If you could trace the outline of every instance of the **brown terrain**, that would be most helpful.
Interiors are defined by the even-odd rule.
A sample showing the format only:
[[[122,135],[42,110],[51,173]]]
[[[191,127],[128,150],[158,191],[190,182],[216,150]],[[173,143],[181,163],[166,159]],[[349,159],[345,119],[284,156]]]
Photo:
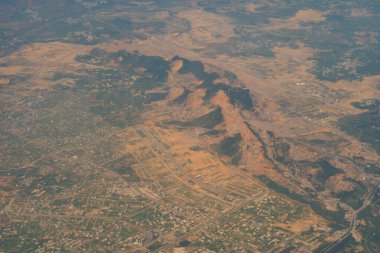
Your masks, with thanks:
[[[175,196],[176,200],[186,200],[186,194],[175,194],[179,187],[189,189],[206,198],[220,202],[222,212],[216,215],[218,207],[210,208],[215,217],[222,218],[235,208],[250,204],[261,191],[281,199],[294,209],[302,207],[302,216],[293,218],[286,214],[273,224],[298,236],[318,226],[327,232],[322,236],[328,241],[333,241],[339,233],[332,235],[326,219],[318,215],[309,207],[271,190],[259,179],[263,176],[297,194],[306,195],[308,190],[318,192],[313,180],[319,172],[318,167],[306,166],[299,171],[275,158],[283,155],[293,162],[314,161],[329,157],[331,165],[343,170],[324,181],[324,190],[317,198],[327,210],[337,211],[339,201],[334,194],[355,189],[351,178],[366,183],[366,173],[341,157],[350,159],[359,156],[375,164],[379,162],[379,156],[373,149],[338,129],[336,122],[341,116],[359,114],[360,110],[352,107],[350,103],[373,97],[380,97],[378,86],[380,76],[366,77],[360,81],[321,82],[310,71],[317,64],[311,59],[316,50],[300,42],[297,49],[286,47],[274,47],[275,58],[256,56],[248,57],[225,54],[212,55],[214,47],[226,43],[236,35],[233,22],[227,17],[210,13],[194,5],[192,9],[173,14],[166,11],[155,12],[148,21],[179,19],[188,21],[191,28],[186,32],[149,35],[145,40],[112,40],[94,45],[84,45],[60,42],[35,43],[23,47],[11,54],[0,59],[0,63],[8,64],[0,67],[0,87],[13,85],[19,96],[27,96],[37,94],[42,91],[52,91],[59,85],[73,88],[76,82],[75,78],[66,77],[58,80],[52,80],[57,72],[78,77],[89,77],[85,70],[110,70],[117,67],[123,59],[101,65],[78,62],[75,56],[87,54],[96,48],[110,53],[124,50],[150,56],[159,56],[170,62],[176,55],[188,60],[203,62],[206,73],[217,72],[220,77],[213,81],[213,86],[222,81],[232,87],[248,88],[255,104],[251,111],[233,103],[225,91],[219,90],[209,101],[204,100],[208,89],[201,86],[203,81],[191,73],[181,74],[184,63],[182,59],[171,62],[168,78],[164,86],[149,92],[169,92],[165,98],[146,106],[138,122],[132,127],[127,127],[114,135],[123,143],[117,150],[121,155],[130,154],[136,162],[134,169],[139,177],[153,182],[163,194],[159,194],[146,187],[140,187],[126,195],[146,195],[150,200],[160,202],[163,198]],[[286,29],[300,29],[302,22],[317,22],[325,20],[326,13],[305,8],[289,19],[271,19],[270,23],[247,31],[253,33],[260,29],[271,31]],[[206,134],[210,129],[198,125],[183,127],[181,123],[192,122],[220,109],[223,120],[211,128],[218,131],[217,135]],[[183,238],[169,233],[151,240],[149,245],[162,240],[178,243],[182,239],[198,241],[198,232],[205,228],[194,226]],[[237,154],[227,155],[219,152],[218,147],[225,138],[240,136]],[[115,16],[132,16],[133,22],[146,18],[135,13],[121,12]],[[12,176],[1,176],[0,187],[11,186]],[[188,97],[178,105],[172,102],[181,96],[186,90],[190,91]],[[98,208],[86,213],[86,217],[97,217],[101,212]],[[110,181],[118,176],[115,172],[102,170]],[[12,81],[11,75],[26,78],[27,82],[20,83]],[[212,218],[202,217],[195,221],[205,224],[212,223]],[[258,6],[249,3],[246,9],[254,15]],[[231,81],[224,75],[227,71],[236,75],[236,81]],[[354,16],[369,15],[366,11],[359,10],[352,12]],[[311,242],[306,252],[319,246],[321,242]],[[357,40],[366,43],[366,38],[357,33]],[[358,62],[343,62],[348,69]],[[281,144],[289,147],[288,153],[280,149]],[[353,209],[347,205],[342,205],[345,210],[352,213]],[[25,106],[16,106],[12,110],[25,110]],[[0,99],[11,99],[0,92]],[[139,68],[135,72],[144,73],[147,69]],[[110,17],[105,13],[98,13],[99,17]],[[79,156],[74,155],[72,159],[73,164]],[[150,34],[142,28],[139,32]],[[104,122],[100,116],[97,121]]]
[[[261,145],[246,126],[245,121],[257,129],[274,132],[278,136],[285,138],[303,137],[308,138],[320,138],[324,131],[330,135],[326,139],[341,138],[347,140],[339,152],[352,156],[360,154],[370,160],[376,161],[377,156],[374,152],[338,130],[331,123],[338,117],[354,110],[350,107],[350,103],[380,93],[375,87],[380,77],[368,77],[362,81],[359,90],[354,82],[341,81],[324,87],[323,95],[332,98],[321,100],[318,91],[313,91],[314,83],[318,82],[309,71],[314,65],[310,58],[314,50],[301,44],[298,49],[282,48],[275,48],[276,58],[272,60],[257,56],[248,58],[220,55],[215,58],[209,58],[206,53],[210,44],[224,42],[234,34],[233,27],[228,19],[198,9],[177,13],[178,17],[188,20],[191,24],[191,32],[178,35],[157,35],[143,41],[117,41],[96,45],[96,47],[111,52],[119,50],[138,51],[146,55],[161,56],[168,60],[177,55],[192,60],[199,60],[205,64],[207,69],[219,71],[221,70],[230,71],[235,74],[240,82],[250,89],[256,105],[255,115],[242,112],[228,101],[228,97],[221,90],[211,101],[212,106],[221,106],[224,120],[223,126],[228,136],[239,132],[243,138],[243,146],[252,145],[253,153],[243,148],[241,166],[254,175],[268,175],[280,184],[291,186],[290,181],[273,169],[271,164],[263,158]],[[28,83],[19,87],[19,92],[30,92],[34,90],[50,89],[54,83],[50,79],[53,73],[64,69],[66,74],[75,73],[77,69],[92,68],[74,60],[76,55],[82,55],[92,50],[95,46],[76,45],[57,42],[37,43],[23,48],[14,54],[1,59],[0,62],[7,62],[9,66],[0,68],[0,74],[28,76]],[[186,101],[184,109],[167,118],[156,116],[157,122],[148,122],[153,125],[171,118],[192,118],[206,111],[201,100],[203,95],[202,89],[196,89]],[[285,21],[273,21],[269,27],[279,30],[283,26],[296,27],[299,21],[323,21],[324,15],[311,10],[301,10],[293,17]],[[178,87],[181,83],[193,84],[187,88],[194,89],[198,83],[195,77],[190,76],[179,80],[175,76],[182,65],[181,61],[173,62],[172,69],[168,82],[171,87],[169,100],[180,94],[184,86]],[[316,158],[324,154],[309,147],[304,143],[294,143],[290,149],[290,154],[294,159],[307,158]],[[316,114],[329,116],[315,124],[317,120],[303,115],[303,109]],[[338,93],[348,94],[344,98],[338,100],[333,97]],[[299,111],[296,117],[288,116],[289,110]],[[347,168],[346,173],[354,175],[361,172]],[[70,85],[71,79],[63,79],[56,82]],[[159,114],[154,110],[146,113],[146,117]],[[182,148],[191,146],[184,137]],[[263,76],[258,73],[263,68],[269,75]],[[9,80],[2,78],[1,84],[6,86]],[[284,108],[278,101],[285,101],[289,104]],[[198,168],[197,173],[212,173]],[[206,138],[210,145],[217,141]],[[316,106],[310,107],[310,101],[315,101]],[[248,8],[254,11],[254,5]],[[168,16],[164,12],[159,15]],[[291,185],[296,190],[298,186]],[[284,176],[290,172],[283,172]],[[286,166],[280,168],[287,170]],[[166,111],[161,113],[167,115]]]

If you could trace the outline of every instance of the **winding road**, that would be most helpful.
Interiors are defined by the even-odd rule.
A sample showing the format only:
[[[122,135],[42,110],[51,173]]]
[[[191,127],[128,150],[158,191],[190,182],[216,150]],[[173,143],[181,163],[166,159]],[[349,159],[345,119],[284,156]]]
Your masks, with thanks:
[[[349,227],[347,229],[345,233],[339,238],[334,242],[321,251],[321,253],[327,253],[331,252],[349,236],[357,225],[357,217],[360,212],[364,210],[367,206],[371,204],[372,201],[378,187],[379,183],[368,192],[364,199],[363,204],[359,209],[355,210]]]

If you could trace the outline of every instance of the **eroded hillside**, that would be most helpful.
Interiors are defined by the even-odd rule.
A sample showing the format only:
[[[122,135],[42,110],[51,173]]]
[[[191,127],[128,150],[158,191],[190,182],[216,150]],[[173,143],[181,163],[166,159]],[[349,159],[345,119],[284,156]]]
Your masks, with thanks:
[[[1,3],[0,48],[0,128],[0,192],[1,202],[0,223],[0,249],[9,252],[60,250],[72,251],[155,252],[208,252],[326,252],[333,246],[347,252],[377,252],[380,246],[376,243],[378,210],[377,186],[379,173],[379,119],[378,26],[377,3],[370,1],[291,2],[207,1],[81,1],[48,2],[22,1]]]

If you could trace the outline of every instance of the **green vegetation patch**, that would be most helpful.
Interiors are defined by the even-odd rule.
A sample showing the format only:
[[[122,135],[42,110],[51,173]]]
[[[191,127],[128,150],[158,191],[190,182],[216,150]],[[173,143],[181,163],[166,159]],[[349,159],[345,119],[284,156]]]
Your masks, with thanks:
[[[241,150],[242,137],[240,133],[238,133],[233,136],[228,136],[223,139],[220,143],[215,145],[214,147],[216,151],[218,154],[227,156],[231,157],[233,165],[234,164],[238,164],[241,158],[242,151]]]
[[[200,127],[208,129],[212,129],[219,124],[223,122],[223,117],[220,106],[219,108],[218,106],[217,108],[206,114],[190,121],[182,121],[172,120],[165,123],[172,124],[174,124],[184,128],[191,127]]]
[[[136,162],[134,158],[130,156],[126,156],[128,157],[123,157],[116,160],[109,164],[110,169],[116,172],[126,180],[126,181],[131,182],[139,182],[142,180],[141,179],[136,172],[133,167],[135,162]]]
[[[378,110],[380,106],[380,100],[376,99],[368,99],[358,102],[353,102],[352,105],[353,106],[359,109],[366,110]]]
[[[172,104],[181,104],[185,102],[191,92],[189,89],[185,88],[184,89],[183,93],[174,99],[171,103]]]
[[[344,171],[332,165],[331,164],[329,161],[325,160],[321,160],[311,164],[313,165],[311,166],[320,168],[321,170],[317,177],[319,181],[325,182],[327,180],[331,177],[343,172]]]
[[[275,160],[281,163],[285,164],[287,163],[289,159],[289,155],[290,147],[288,144],[284,143],[276,143],[274,146],[274,151],[273,155]]]
[[[219,76],[218,74],[213,72],[211,73],[206,72],[203,63],[198,61],[190,61],[186,59],[177,56],[172,59],[172,61],[179,60],[183,60],[183,65],[179,72],[181,74],[186,74],[191,73],[200,80],[203,81],[199,88],[205,88],[206,92],[204,100],[207,101],[213,97],[218,91],[223,90],[233,104],[241,106],[244,109],[250,110],[253,109],[254,104],[249,90],[247,88],[235,87],[222,83],[215,84],[213,83]],[[227,78],[230,80],[234,80],[234,76],[227,72]]]
[[[212,129],[213,128],[217,125],[223,122],[224,119],[223,118],[222,112],[220,107],[217,107],[216,109],[200,117],[189,122],[190,126],[200,127]]]
[[[125,177],[127,181],[132,182],[140,182],[141,179],[140,178],[137,174],[135,170],[130,166],[123,166],[115,169],[116,172],[121,175]]]
[[[138,122],[142,110],[144,110],[146,104],[165,99],[168,95],[168,91],[156,92],[149,92],[149,90],[161,87],[166,81],[168,76],[169,62],[159,57],[142,55],[137,52],[130,53],[125,51],[120,51],[113,53],[109,53],[101,49],[95,48],[85,55],[80,55],[76,57],[76,61],[98,66],[109,67],[111,63],[117,67],[102,69],[97,68],[84,70],[88,75],[77,80],[75,88],[95,93],[96,101],[89,109],[89,111],[102,117],[111,124],[122,128],[128,125],[132,125]]]
[[[373,110],[375,111],[370,111],[356,115],[351,116],[347,116],[340,119],[338,123],[339,127],[348,134],[353,136],[357,138],[361,141],[370,144],[375,150],[379,155],[380,153],[380,110]]]
[[[292,192],[286,187],[282,186],[270,179],[266,176],[258,176],[259,180],[261,181],[270,188],[279,193],[287,196],[292,199],[309,205],[314,212],[328,220],[342,225],[346,225],[348,223],[345,219],[345,211],[339,206],[339,211],[335,212],[329,211],[324,208],[319,201],[309,196],[304,196],[294,192]]]
[[[366,166],[365,164],[364,170],[369,173],[374,174],[376,174],[380,175],[380,166],[378,166],[374,164],[367,164]]]

